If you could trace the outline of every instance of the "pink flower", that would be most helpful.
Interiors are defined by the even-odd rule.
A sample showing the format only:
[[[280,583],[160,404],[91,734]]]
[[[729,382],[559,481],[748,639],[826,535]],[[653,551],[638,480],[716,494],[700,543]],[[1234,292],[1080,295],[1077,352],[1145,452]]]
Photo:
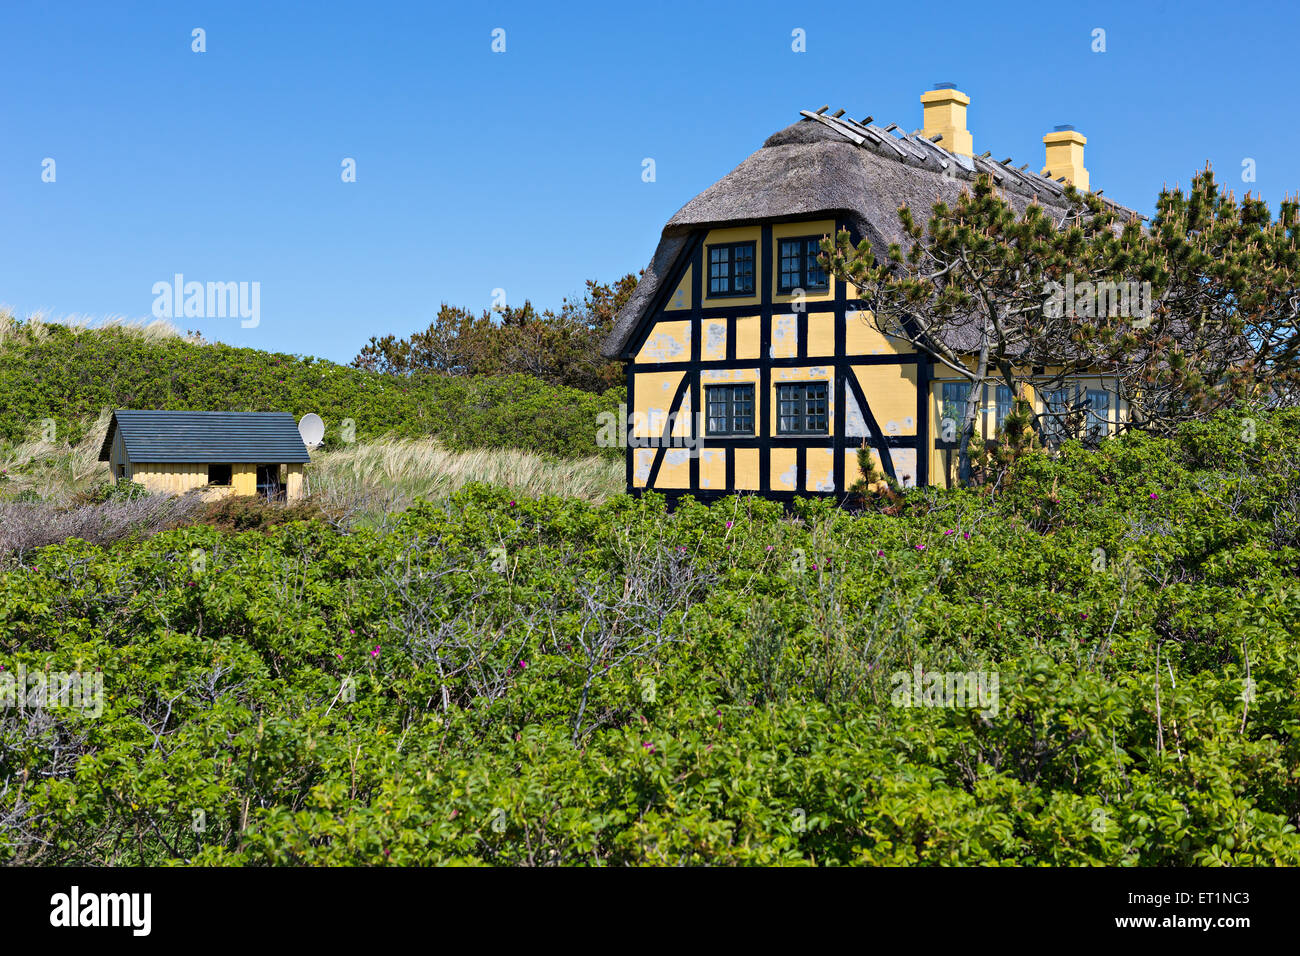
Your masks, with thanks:
[[[527,661],[523,660],[519,660],[519,666],[521,671],[526,669],[528,665]]]
[[[766,546],[766,551],[772,551],[774,546],[770,545],[767,545],[769,546]]]
[[[968,540],[971,536],[969,532],[964,532],[963,534],[963,538]]]
[[[944,536],[948,536],[956,533],[956,529],[944,530]]]
[[[878,550],[877,552],[877,556],[880,557],[884,556],[884,551],[882,550]]]
[[[1149,500],[1157,500],[1158,498],[1158,494],[1156,493],[1151,493],[1149,496]]]
[[[371,652],[372,658],[377,658],[380,653],[380,645],[376,645],[374,649]]]
[[[925,545],[923,544],[917,544],[914,548],[918,551],[924,551],[925,549]]]
[[[733,524],[734,523],[730,520],[729,519],[726,523],[726,527],[727,529],[731,529]]]

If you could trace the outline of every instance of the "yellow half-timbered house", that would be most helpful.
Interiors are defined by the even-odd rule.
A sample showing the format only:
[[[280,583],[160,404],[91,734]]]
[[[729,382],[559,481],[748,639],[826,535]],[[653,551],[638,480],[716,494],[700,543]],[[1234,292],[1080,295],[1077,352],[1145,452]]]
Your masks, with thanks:
[[[819,240],[847,228],[854,243],[867,237],[881,258],[891,242],[901,242],[900,204],[924,214],[938,198],[951,202],[981,174],[988,174],[1019,212],[1035,200],[1061,219],[1065,214],[1064,183],[1089,188],[1083,157],[1084,136],[1065,126],[1045,136],[1046,165],[1040,174],[975,154],[965,118],[969,99],[949,83],[923,94],[924,128],[909,135],[823,110],[803,112],[800,120],[773,135],[734,170],[673,215],[637,288],[617,318],[604,353],[626,363],[628,405],[626,483],[630,493],[653,489],[673,497],[689,493],[701,498],[747,491],[777,498],[842,494],[858,479],[857,449],[866,443],[883,471],[905,485],[950,483],[955,455],[941,422],[965,402],[967,382],[908,343],[880,334],[856,300],[856,292],[818,267]],[[1126,411],[1099,377],[1070,383],[1088,396],[1092,432],[1113,430]],[[1006,388],[988,388],[978,424],[985,438],[992,439],[1012,400]],[[1064,397],[1057,393],[1031,396],[1043,411]],[[950,341],[960,353],[973,346]]]

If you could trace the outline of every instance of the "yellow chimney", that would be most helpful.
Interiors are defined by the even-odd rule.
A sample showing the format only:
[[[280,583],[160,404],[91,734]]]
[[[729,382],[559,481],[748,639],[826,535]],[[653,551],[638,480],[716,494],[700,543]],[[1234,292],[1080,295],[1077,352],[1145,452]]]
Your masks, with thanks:
[[[1062,177],[1082,191],[1089,191],[1089,174],[1084,165],[1084,149],[1087,139],[1070,125],[1055,126],[1053,131],[1042,138],[1046,148],[1046,165],[1041,174],[1055,180]]]
[[[938,83],[933,89],[922,94],[920,98],[923,105],[923,134],[929,139],[940,133],[942,137],[937,144],[950,152],[973,157],[973,142],[971,134],[966,128],[966,116],[970,98],[955,88],[954,83]]]

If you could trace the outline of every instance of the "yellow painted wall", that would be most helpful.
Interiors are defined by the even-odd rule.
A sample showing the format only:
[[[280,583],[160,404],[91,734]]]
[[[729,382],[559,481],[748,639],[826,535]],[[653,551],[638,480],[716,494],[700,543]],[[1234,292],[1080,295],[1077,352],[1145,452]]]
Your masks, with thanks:
[[[736,490],[760,490],[760,450],[755,448],[735,448],[730,451],[735,456],[734,476]]]
[[[744,384],[748,383],[757,385],[760,381],[760,370],[755,367],[738,367],[734,368],[708,369],[701,370],[700,375],[701,386],[732,384]],[[756,404],[759,397],[756,392]]]
[[[799,490],[799,476],[797,472],[797,450],[792,448],[774,448],[769,451],[770,459],[770,470],[771,490],[793,492]]]
[[[798,317],[795,313],[777,314],[772,315],[771,334],[771,357],[776,359],[791,358],[796,358],[799,352]]]
[[[916,350],[905,341],[888,337],[875,328],[871,312],[854,310],[849,310],[846,314],[846,350],[848,355],[865,355],[910,354]]]
[[[836,328],[836,317],[834,313],[810,313],[807,318],[808,339],[807,348],[807,356],[812,357],[820,357],[833,358],[835,354]]]
[[[208,484],[208,469],[206,464],[168,463],[133,463],[133,480],[153,492],[164,492],[179,494],[198,488],[206,488]],[[213,497],[228,495],[231,489],[214,487],[210,490]]]
[[[735,318],[735,343],[728,342],[728,319],[707,314],[708,309],[759,305],[764,281],[770,286],[773,303],[770,357],[778,359],[797,358],[800,349],[798,299],[777,293],[779,243],[781,238],[829,235],[835,229],[832,219],[775,224],[769,257],[763,257],[760,225],[712,229],[704,239],[700,338],[699,355],[706,362],[725,362],[729,343],[737,356],[730,368],[703,370],[698,374],[702,400],[708,385],[742,383],[760,384],[761,320],[757,314]],[[636,364],[688,361],[692,355],[691,323],[679,314],[692,308],[692,264],[669,297],[663,318],[654,326],[634,358],[634,436],[644,439],[662,434],[668,410],[687,372],[637,371]],[[737,490],[807,492],[832,490],[835,451],[831,448],[808,448],[805,473],[797,474],[795,449],[710,448],[706,434],[700,437],[699,477],[702,490],[724,490],[730,456]],[[885,435],[904,437],[917,434],[916,404],[917,366],[854,364],[851,369]],[[807,312],[806,362],[795,368],[772,367],[767,430],[773,440],[778,440],[776,390],[784,382],[834,381],[833,362],[837,321],[832,313]],[[708,297],[707,246],[732,242],[755,243],[755,295],[746,297]],[[849,311],[844,322],[847,356],[910,354],[915,349],[876,330],[868,312]],[[933,447],[940,424],[940,383],[957,375],[938,365],[930,396],[928,463],[932,482],[944,483],[943,453]],[[665,489],[689,489],[691,449],[665,449],[656,485]],[[844,453],[846,486],[858,478],[855,447],[866,427],[851,405],[846,411],[848,449]],[[633,487],[644,487],[659,448],[632,449]],[[913,485],[918,468],[917,452],[910,449],[890,450],[899,480]],[[991,387],[981,408],[980,431],[987,439],[996,436],[996,392]],[[688,439],[696,426],[687,390],[672,435]],[[760,456],[769,455],[770,489],[759,488]],[[834,277],[827,292],[808,297],[807,302],[835,299]],[[835,388],[830,388],[828,416],[834,421]],[[289,494],[301,485],[301,477],[289,476]],[[1116,407],[1111,414],[1122,421],[1128,410]],[[755,413],[760,415],[764,396],[756,394]],[[1029,394],[1041,409],[1041,397]]]
[[[728,323],[726,319],[703,319],[701,326],[701,358],[705,361],[725,360],[727,356],[727,333]]]
[[[302,464],[291,463],[286,466],[287,473],[286,480],[286,499],[291,502],[304,498],[304,469]]]
[[[692,290],[693,264],[688,266],[681,280],[665,306],[665,311],[690,310],[693,306]]]
[[[806,469],[804,477],[803,490],[811,492],[828,491],[836,491],[834,481],[834,448],[808,448],[806,452]]]
[[[854,365],[852,370],[878,424],[886,436],[908,436],[917,434],[916,416],[918,375],[917,365]]]
[[[691,324],[689,320],[661,320],[654,326],[636,357],[636,362],[676,362],[689,361],[692,353]]]
[[[256,464],[237,464],[232,466],[232,485],[234,489],[233,494],[240,496],[250,496],[256,494]]]
[[[685,489],[690,487],[690,461],[691,453],[690,449],[680,448],[667,448],[663,450],[664,457],[656,481],[656,488],[675,489]]]
[[[133,480],[153,492],[179,494],[201,489],[205,498],[212,499],[233,496],[252,496],[257,494],[255,464],[239,463],[231,464],[232,478],[231,484],[226,486],[210,485],[207,463],[133,463],[131,470]],[[298,500],[305,496],[304,469],[303,464],[290,464],[284,467],[287,473],[285,478],[286,496],[287,500]]]
[[[668,421],[668,414],[678,387],[685,374],[682,370],[662,372],[635,372],[634,391],[634,406],[628,411],[634,416],[631,431],[635,438],[649,438],[661,435]],[[674,435],[683,426],[680,415],[674,426]]]
[[[736,324],[736,356],[738,360],[750,360],[760,358],[761,344],[761,319],[757,316],[737,317]]]
[[[699,478],[701,489],[726,491],[726,471],[727,449],[713,449],[706,447],[700,450]]]
[[[633,460],[633,487],[645,488],[657,452],[656,448],[632,448]]]

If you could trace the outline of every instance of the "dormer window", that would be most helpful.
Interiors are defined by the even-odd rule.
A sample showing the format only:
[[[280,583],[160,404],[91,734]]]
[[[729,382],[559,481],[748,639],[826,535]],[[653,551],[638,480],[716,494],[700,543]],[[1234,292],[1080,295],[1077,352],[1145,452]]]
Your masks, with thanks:
[[[829,285],[827,273],[818,262],[821,240],[815,236],[780,240],[778,244],[778,293],[790,293],[800,288],[805,292],[823,292],[828,290]]]
[[[751,296],[755,290],[755,242],[746,242],[708,246],[709,280],[708,293],[710,297]]]

